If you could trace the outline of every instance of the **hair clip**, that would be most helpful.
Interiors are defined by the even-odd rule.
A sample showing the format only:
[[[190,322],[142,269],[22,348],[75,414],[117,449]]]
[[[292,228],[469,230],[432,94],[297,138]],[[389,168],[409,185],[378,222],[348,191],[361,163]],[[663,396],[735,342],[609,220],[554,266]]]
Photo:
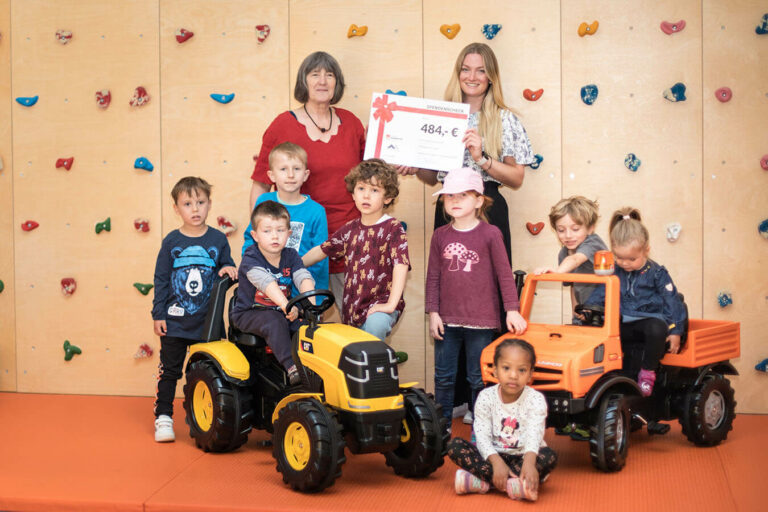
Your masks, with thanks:
[[[626,214],[622,216],[622,219],[625,220],[629,220],[631,219],[630,215],[626,215]]]

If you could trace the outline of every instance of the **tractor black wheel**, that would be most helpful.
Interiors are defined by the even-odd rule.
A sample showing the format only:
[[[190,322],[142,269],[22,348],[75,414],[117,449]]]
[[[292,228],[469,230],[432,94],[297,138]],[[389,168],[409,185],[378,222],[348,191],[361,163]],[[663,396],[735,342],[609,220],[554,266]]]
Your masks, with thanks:
[[[732,429],[732,425],[735,415],[736,402],[734,398],[734,391],[728,379],[718,374],[713,374],[692,388],[686,395],[683,413],[679,421],[682,426],[682,431],[691,442],[699,446],[714,446],[719,444],[727,438],[728,432]]]
[[[402,476],[416,478],[425,477],[433,472],[443,464],[447,444],[449,437],[446,426],[446,420],[442,415],[442,407],[435,402],[432,396],[419,389],[409,389],[403,391],[405,410],[401,433],[401,443],[395,450],[385,453],[386,464],[394,469],[395,473]]]
[[[613,472],[620,471],[626,463],[630,428],[630,412],[625,400],[622,395],[613,395],[603,398],[595,424],[591,427],[590,448],[590,455],[593,465],[600,470],[607,472]]]
[[[235,450],[245,443],[252,428],[252,396],[250,390],[244,386],[236,386],[224,379],[220,371],[212,361],[204,359],[190,363],[187,367],[184,391],[184,407],[186,414],[186,422],[189,426],[191,436],[195,441],[197,446],[207,452],[227,452]]]
[[[342,436],[342,429],[334,414],[315,398],[306,398],[291,402],[281,409],[274,425],[273,448],[273,456],[277,463],[277,471],[282,474],[284,482],[290,485],[293,489],[304,492],[319,492],[332,485],[337,477],[341,477],[341,468],[346,460],[344,453],[345,442]]]

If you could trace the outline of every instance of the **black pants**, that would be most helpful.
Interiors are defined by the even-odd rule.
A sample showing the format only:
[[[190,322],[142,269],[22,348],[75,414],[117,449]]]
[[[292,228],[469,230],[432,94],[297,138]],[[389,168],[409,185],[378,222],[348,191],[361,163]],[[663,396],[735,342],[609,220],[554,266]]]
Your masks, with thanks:
[[[509,223],[509,212],[507,202],[499,191],[499,183],[484,181],[484,194],[492,199],[493,203],[487,213],[489,223],[500,229],[509,260],[511,265],[511,239]],[[466,354],[461,350],[459,357],[454,398],[454,404],[458,406],[464,403],[472,404],[472,394],[466,379]],[[445,213],[442,200],[438,200],[435,211],[434,230],[449,223],[450,219]],[[503,304],[503,299],[499,295],[500,313],[500,335],[507,331],[505,323],[506,315]]]
[[[175,395],[177,382],[182,376],[183,365],[186,355],[188,346],[199,342],[199,340],[193,340],[184,338],[169,336],[161,336],[160,362],[158,369],[158,381],[154,409],[155,417],[162,415],[173,416],[173,400]]]
[[[447,448],[449,457],[456,465],[488,483],[492,483],[493,473],[493,468],[490,462],[482,458],[476,446],[461,438],[454,438],[449,441]],[[539,449],[535,464],[541,480],[553,470],[557,463],[557,455],[551,448],[544,446]],[[503,453],[498,453],[513,473],[519,476],[522,468],[523,455],[511,455]]]
[[[282,311],[253,309],[238,313],[233,318],[234,323],[237,328],[244,332],[255,334],[264,338],[281,365],[287,370],[294,364],[291,351],[291,345],[292,335],[301,327],[301,321],[297,319],[292,322],[288,321]]]
[[[620,333],[622,350],[624,354],[623,369],[626,376],[636,379],[640,369],[656,371],[666,350],[666,339],[668,335],[668,328],[664,321],[654,318],[647,318],[631,322],[622,322],[620,326]]]

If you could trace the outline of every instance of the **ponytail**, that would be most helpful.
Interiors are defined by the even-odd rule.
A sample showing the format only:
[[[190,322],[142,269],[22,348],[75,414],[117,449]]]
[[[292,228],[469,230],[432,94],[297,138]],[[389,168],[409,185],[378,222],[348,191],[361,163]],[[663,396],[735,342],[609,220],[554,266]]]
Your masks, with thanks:
[[[643,248],[647,247],[649,242],[649,234],[647,229],[642,222],[640,212],[636,208],[630,207],[624,207],[614,212],[611,217],[609,226],[610,234],[610,241],[612,246],[623,247],[634,243]]]

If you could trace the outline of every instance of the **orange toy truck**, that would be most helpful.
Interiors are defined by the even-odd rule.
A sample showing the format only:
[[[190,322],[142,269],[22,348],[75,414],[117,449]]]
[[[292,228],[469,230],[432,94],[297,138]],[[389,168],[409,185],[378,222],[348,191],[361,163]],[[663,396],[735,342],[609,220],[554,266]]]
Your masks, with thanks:
[[[734,391],[725,375],[736,375],[737,371],[728,360],[740,356],[740,325],[736,321],[688,320],[687,337],[679,353],[664,355],[652,395],[644,399],[635,380],[622,373],[623,354],[620,340],[619,279],[615,276],[551,273],[528,276],[521,297],[521,315],[529,322],[527,331],[520,336],[508,332],[488,346],[482,353],[481,365],[484,382],[489,385],[497,382],[493,372],[493,355],[496,345],[503,339],[513,337],[524,339],[534,346],[537,357],[532,386],[544,394],[548,404],[547,426],[561,428],[574,424],[584,426],[590,433],[589,445],[591,460],[598,469],[608,472],[621,470],[625,464],[628,450],[629,432],[646,426],[649,434],[665,434],[670,426],[659,421],[678,419],[687,438],[698,446],[714,446],[726,439],[735,415]],[[605,307],[589,309],[578,307],[589,325],[557,325],[530,322],[537,285],[542,282],[589,283],[606,285]]]

